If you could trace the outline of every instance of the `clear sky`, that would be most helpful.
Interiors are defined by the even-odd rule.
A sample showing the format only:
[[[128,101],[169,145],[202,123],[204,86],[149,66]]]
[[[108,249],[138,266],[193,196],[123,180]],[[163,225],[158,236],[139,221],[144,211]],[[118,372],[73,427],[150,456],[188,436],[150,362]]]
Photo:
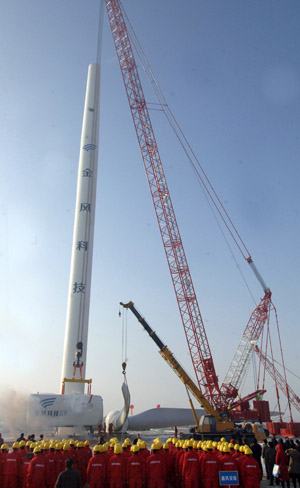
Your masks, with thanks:
[[[281,330],[286,366],[300,377],[299,360],[300,271],[299,192],[300,76],[299,37],[300,3],[294,0],[151,0],[123,0],[124,5],[168,102],[249,249],[260,272],[272,291]],[[1,207],[0,220],[1,316],[0,337],[2,370],[0,386],[4,396],[10,387],[17,392],[59,392],[67,301],[80,139],[87,69],[96,56],[99,0],[54,0],[50,2],[12,0],[2,3],[0,23],[0,121]],[[122,319],[118,315],[120,301],[132,301],[190,373],[192,368],[138,146],[105,11],[103,34],[99,171],[87,371],[87,376],[93,378],[93,392],[103,396],[105,412],[121,408]],[[153,112],[153,122],[177,218],[218,375],[222,380],[255,304],[246,287],[189,165],[160,113]],[[155,346],[132,315],[128,314],[127,377],[136,413],[157,406],[189,407],[184,388],[160,357]],[[263,293],[247,265],[234,251],[257,304]],[[243,391],[246,395],[256,387],[251,366]],[[300,396],[300,380],[289,374],[290,385]],[[272,409],[276,406],[273,386],[270,382],[268,396]],[[275,331],[273,326],[274,347],[277,354]]]

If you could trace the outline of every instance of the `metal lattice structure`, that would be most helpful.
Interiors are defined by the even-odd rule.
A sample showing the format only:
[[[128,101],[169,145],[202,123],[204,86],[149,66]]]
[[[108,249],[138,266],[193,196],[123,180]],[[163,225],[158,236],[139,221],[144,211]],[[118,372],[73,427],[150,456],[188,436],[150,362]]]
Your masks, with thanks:
[[[265,325],[269,317],[271,305],[271,292],[267,291],[259,304],[252,313],[241,339],[239,344],[221,387],[222,392],[228,400],[233,400],[237,395],[248,370],[249,364],[254,351],[252,346],[256,344],[262,333]]]
[[[291,403],[300,413],[300,399],[293,390],[287,383],[285,379],[276,368],[274,364],[268,359],[266,355],[261,352],[257,346],[254,346],[254,350],[275,383],[280,389],[286,397],[289,403]]]
[[[105,0],[108,17],[115,47],[139,144],[158,223],[173,284],[185,333],[199,388],[216,408],[220,407],[220,391],[213,361],[190,272],[164,172],[151,122],[127,28],[119,0]]]

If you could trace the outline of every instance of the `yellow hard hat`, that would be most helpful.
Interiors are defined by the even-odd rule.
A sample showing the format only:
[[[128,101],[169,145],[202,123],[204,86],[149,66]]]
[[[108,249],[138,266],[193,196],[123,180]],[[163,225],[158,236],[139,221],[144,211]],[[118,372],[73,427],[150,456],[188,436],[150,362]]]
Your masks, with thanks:
[[[130,450],[133,452],[138,452],[139,450],[139,449],[138,445],[132,445]]]
[[[212,441],[207,441],[206,445],[207,449],[213,449]]]
[[[158,446],[154,441],[151,446],[151,450],[153,451],[154,450],[159,450],[159,447]]]
[[[19,443],[19,447],[21,447],[25,446],[25,441],[23,440],[22,439]]]
[[[102,450],[102,448],[100,444],[98,444],[94,446],[93,449],[94,452],[101,452]]]
[[[228,445],[226,444],[224,444],[222,451],[222,452],[229,453],[230,451],[230,449]]]
[[[9,449],[8,445],[4,443],[4,444],[1,445],[1,450],[5,450],[9,451]]]
[[[55,449],[56,448],[56,444],[55,441],[51,441],[49,445],[50,450],[51,449]]]
[[[49,443],[50,442],[44,442],[43,445],[43,449],[48,450],[50,446]]]
[[[26,442],[26,446],[29,447],[31,446],[32,442],[33,441],[29,440]]]
[[[244,445],[241,445],[239,448],[239,450],[240,452],[244,452]]]
[[[64,451],[69,450],[69,444],[68,443],[64,443],[63,446],[63,450],[66,450]]]
[[[63,444],[60,442],[56,442],[55,447],[56,450],[61,450],[63,448]]]
[[[234,448],[237,452],[240,448],[239,444],[235,444],[234,447]]]
[[[123,450],[120,444],[115,444],[114,449],[114,453],[116,454],[120,454],[124,451]]]
[[[19,443],[18,442],[14,442],[12,446],[13,449],[18,449],[19,447]]]
[[[226,442],[226,440],[223,436],[221,439],[221,442]]]
[[[84,446],[87,447],[91,444],[90,443],[87,439],[84,443]]]
[[[229,443],[228,447],[229,445],[229,449],[234,449],[234,445],[231,443]]]
[[[246,447],[244,451],[244,454],[247,455],[251,455],[252,454],[252,450],[248,447]]]
[[[168,450],[169,448],[169,444],[168,443],[164,443],[163,445],[163,449]]]
[[[40,453],[41,451],[40,447],[38,446],[34,448],[33,453]]]

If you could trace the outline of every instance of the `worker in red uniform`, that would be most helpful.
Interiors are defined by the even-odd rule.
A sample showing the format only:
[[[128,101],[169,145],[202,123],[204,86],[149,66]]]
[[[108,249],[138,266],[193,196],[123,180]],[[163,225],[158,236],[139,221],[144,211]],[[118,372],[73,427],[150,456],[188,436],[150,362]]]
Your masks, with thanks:
[[[28,456],[27,455],[21,459],[21,465],[20,470],[21,474],[20,485],[19,483],[20,488],[26,488],[27,481],[28,467],[29,469],[30,460],[31,460],[29,456],[31,456],[32,455],[28,453],[27,452]]]
[[[234,454],[233,452],[232,456],[237,462],[238,460],[242,455],[239,449],[240,449],[240,448],[239,444],[235,444],[234,447]]]
[[[181,475],[179,465],[180,467],[180,459],[184,452],[181,445],[181,441],[179,441],[175,444],[176,448],[176,451],[174,461],[175,480],[175,484],[176,488],[180,488],[181,484]]]
[[[18,483],[20,482],[21,470],[20,458],[18,450],[19,450],[19,445],[17,441],[12,445],[13,451],[7,454],[5,462],[4,475],[4,488],[18,488]]]
[[[9,451],[9,448],[7,444],[3,443],[1,446],[0,459],[0,481],[3,486],[4,484],[4,474],[6,458]]]
[[[184,488],[198,488],[198,472],[199,474],[198,463],[199,463],[197,453],[193,448],[193,441],[189,439],[187,450],[181,458],[182,460],[182,473],[181,471],[182,479],[184,484]]]
[[[250,446],[241,445],[239,449],[239,458],[237,455],[235,458],[237,461],[239,468],[240,473],[241,471],[241,466],[245,458],[244,449],[248,448]]]
[[[98,444],[94,446],[93,450],[94,454],[90,459],[88,465],[86,475],[86,479],[89,484],[90,488],[104,488],[105,486],[107,474],[107,463],[105,455],[103,453],[103,446]]]
[[[90,443],[87,439],[84,443],[84,450],[85,458],[86,468],[87,468],[89,460],[91,459],[92,455],[92,451],[90,447]]]
[[[133,445],[131,448],[131,456],[127,459],[126,474],[126,479],[130,488],[141,488],[145,482],[146,478],[146,473],[145,458],[139,455],[139,449],[138,445]]]
[[[73,460],[73,469],[79,471],[78,462],[78,452],[76,448],[75,442],[72,438],[69,442],[69,448],[67,458],[72,458]]]
[[[122,448],[119,444],[115,444],[114,449],[114,454],[109,458],[108,467],[108,479],[110,488],[122,488],[122,486],[125,481],[125,468],[126,464],[125,460],[122,456]]]
[[[86,454],[84,448],[84,443],[81,441],[77,441],[75,445],[76,449],[77,457],[77,469],[81,477],[81,479],[83,486],[85,485],[86,481],[86,471],[87,467],[86,460]]]
[[[202,458],[200,463],[200,469],[202,484],[203,488],[219,488],[219,479],[220,463],[218,457],[213,452],[213,446],[211,441],[207,441],[206,446],[207,450],[206,454]]]
[[[67,458],[73,457],[69,454],[70,448],[67,442],[65,442],[62,447],[61,455],[62,463],[63,467],[65,467],[65,462]],[[74,463],[74,460],[73,461]]]
[[[163,446],[164,457],[164,461],[166,466],[166,484],[165,482],[166,488],[170,482],[171,486],[173,486],[174,481],[173,472],[173,459],[170,450],[169,443],[164,443]]]
[[[148,448],[147,449],[147,445],[146,441],[141,441],[140,445],[139,446],[139,456],[141,456],[146,460],[149,455],[150,457],[150,452]]]
[[[60,473],[64,470],[64,466],[62,443],[58,441],[58,442],[55,443],[56,463],[56,479]]]
[[[33,453],[34,451],[34,456],[29,464],[27,476],[27,481],[26,488],[46,488],[46,466],[45,459],[41,451],[41,447],[35,447]]]
[[[176,482],[175,463],[176,455],[177,451],[175,445],[175,443],[173,443],[173,438],[170,443],[168,441],[169,449],[170,466],[169,468],[171,473],[169,481],[170,485],[174,488],[176,487]]]
[[[243,488],[260,488],[261,475],[261,471],[259,465],[252,455],[252,450],[247,446],[244,450],[244,454],[241,459],[239,464]]]
[[[19,455],[21,458],[26,456],[26,444],[24,440],[23,440],[19,442]]]
[[[222,455],[219,459],[220,465],[220,470],[223,471],[234,471],[238,473],[239,479],[240,481],[240,476],[238,464],[236,460],[233,457],[230,451],[231,451],[230,443],[229,445],[225,445],[222,449]],[[234,486],[238,486],[240,485],[236,485]]]
[[[164,488],[164,481],[166,478],[166,468],[162,457],[159,451],[159,446],[153,443],[151,447],[151,454],[146,460],[146,475],[148,482],[148,488]]]
[[[55,442],[51,442],[49,445],[49,452],[46,453],[44,457],[45,457],[46,472],[47,488],[54,488],[57,479],[58,473],[58,466],[57,468],[58,458],[55,450],[56,446]]]

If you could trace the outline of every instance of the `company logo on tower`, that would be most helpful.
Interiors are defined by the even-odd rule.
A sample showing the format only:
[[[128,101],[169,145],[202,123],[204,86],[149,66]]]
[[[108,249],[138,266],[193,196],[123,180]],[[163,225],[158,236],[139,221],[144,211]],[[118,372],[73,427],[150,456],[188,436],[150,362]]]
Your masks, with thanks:
[[[40,400],[40,405],[43,407],[41,408],[46,408],[50,406],[53,406],[56,400],[56,397],[50,397],[48,398],[47,398]]]
[[[83,146],[83,149],[86,151],[95,150],[97,146],[94,144],[87,144]]]

